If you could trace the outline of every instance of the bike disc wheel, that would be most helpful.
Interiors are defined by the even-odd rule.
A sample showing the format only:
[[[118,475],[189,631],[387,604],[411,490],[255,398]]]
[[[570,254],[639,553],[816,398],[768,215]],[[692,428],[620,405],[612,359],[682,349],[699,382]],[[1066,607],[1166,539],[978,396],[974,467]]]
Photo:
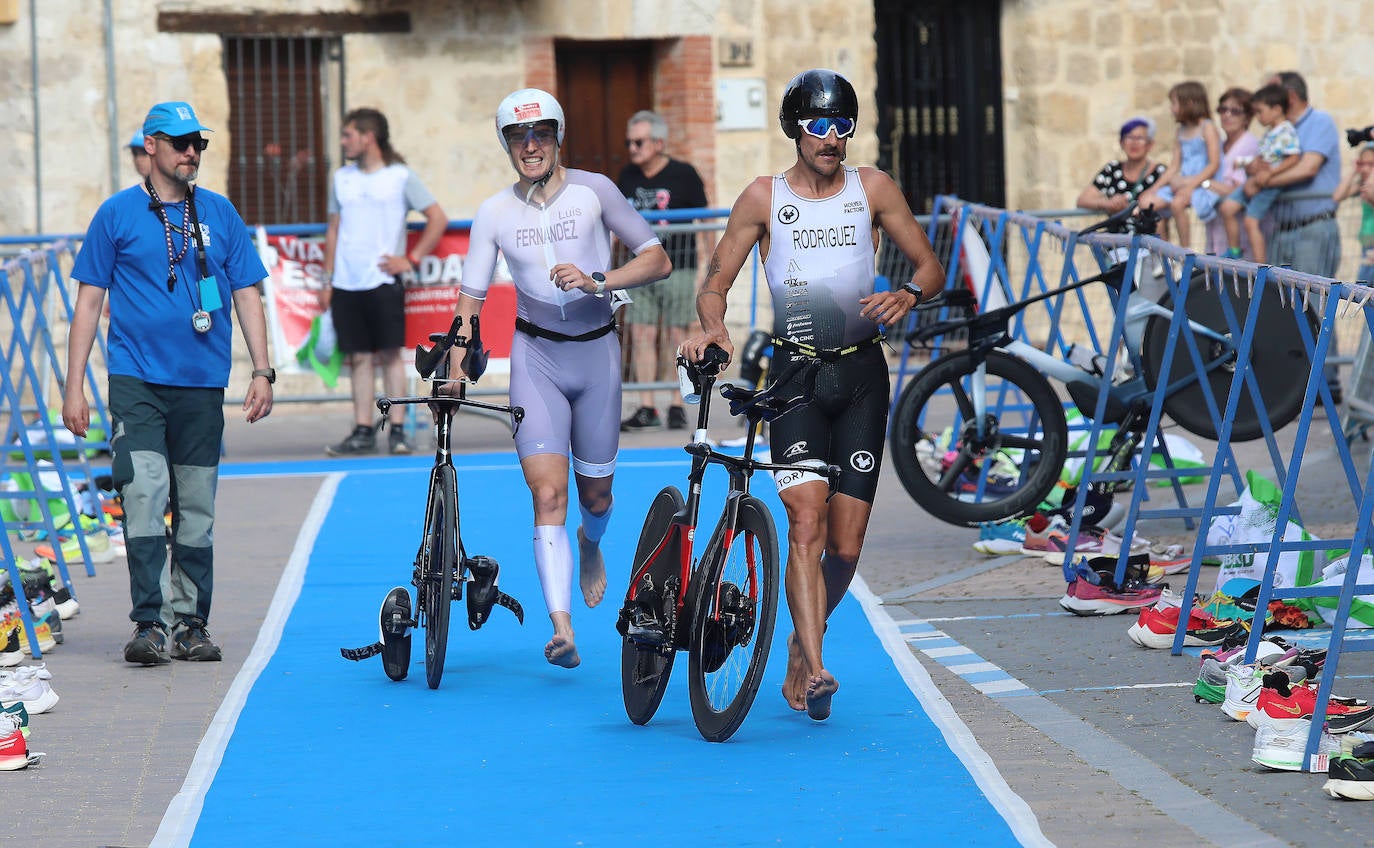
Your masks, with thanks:
[[[907,493],[932,516],[948,523],[970,527],[1032,513],[1052,490],[1063,469],[1068,449],[1068,436],[1063,404],[1048,380],[1023,359],[994,350],[987,355],[984,396],[987,400],[980,433],[973,403],[976,364],[967,353],[954,353],[935,360],[915,375],[902,391],[895,410],[889,441],[894,468]]]
[[[1311,364],[1292,309],[1279,302],[1276,292],[1270,292],[1262,300],[1256,317],[1255,340],[1250,353],[1253,373],[1271,426],[1275,432],[1293,421],[1300,412]],[[1142,364],[1146,383],[1152,390],[1161,384],[1167,386],[1197,373],[1183,334],[1178,339],[1167,380],[1161,376],[1171,316],[1151,315],[1146,324],[1142,347]],[[1219,431],[1208,409],[1201,381],[1194,381],[1165,396],[1163,410],[1184,429],[1203,438],[1215,440]],[[1202,271],[1195,274],[1187,296],[1188,319],[1231,338],[1217,285],[1204,289]],[[1260,417],[1247,387],[1240,395],[1230,437],[1232,441],[1250,441],[1264,436]],[[1230,362],[1209,372],[1208,378],[1219,415],[1224,413],[1235,369]],[[1197,335],[1196,340],[1204,365],[1232,355],[1234,348]],[[1244,321],[1252,299],[1245,288],[1238,293],[1227,283],[1226,292],[1238,321]],[[1172,312],[1172,298],[1167,292],[1158,303]],[[1305,314],[1315,338],[1317,330],[1316,318],[1309,312]],[[1232,344],[1240,343],[1240,336],[1233,337]]]
[[[436,470],[432,481],[425,525],[424,545],[421,552],[422,562],[423,586],[418,587],[422,612],[424,616],[426,681],[431,689],[438,689],[443,675],[456,566],[458,557],[456,479],[452,467],[441,467]]]
[[[769,511],[760,501],[748,496],[741,501],[735,535],[726,545],[723,532],[717,530],[691,582],[691,650],[689,656],[689,693],[693,717],[700,734],[710,742],[728,740],[741,726],[756,696],[770,651],[777,612],[779,571],[777,534]]]
[[[672,634],[668,633],[668,642],[660,649],[642,647],[627,637],[623,637],[621,659],[622,695],[627,716],[637,725],[647,724],[659,708],[670,678],[675,655]],[[652,502],[641,531],[631,572],[633,578],[669,533],[674,531],[673,517],[680,511],[684,503],[683,495],[674,487],[670,486],[660,491]],[[681,537],[675,533],[647,571],[654,587],[661,587],[680,572]],[[659,607],[675,605],[676,593],[664,593]],[[662,617],[668,610],[660,607],[658,614]]]

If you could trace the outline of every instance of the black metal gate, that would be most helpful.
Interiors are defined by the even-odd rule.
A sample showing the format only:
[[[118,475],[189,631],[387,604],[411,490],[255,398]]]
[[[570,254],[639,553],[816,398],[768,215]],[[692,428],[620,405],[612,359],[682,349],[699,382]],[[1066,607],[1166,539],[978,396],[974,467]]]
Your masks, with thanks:
[[[937,194],[955,194],[966,199],[1001,207],[1005,200],[1000,32],[1001,0],[875,0],[879,166],[895,178],[916,213],[930,212]]]

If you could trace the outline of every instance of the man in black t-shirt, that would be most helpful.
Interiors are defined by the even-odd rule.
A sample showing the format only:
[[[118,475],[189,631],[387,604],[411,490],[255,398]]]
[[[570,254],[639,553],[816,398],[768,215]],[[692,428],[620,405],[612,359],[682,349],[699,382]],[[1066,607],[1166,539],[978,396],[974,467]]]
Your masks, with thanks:
[[[633,380],[642,384],[671,378],[670,370],[678,347],[685,338],[688,326],[696,320],[695,301],[697,264],[697,238],[695,233],[679,233],[660,236],[674,266],[669,278],[636,290],[628,315]],[[619,188],[637,210],[705,208],[707,200],[702,180],[691,164],[670,158],[665,152],[668,127],[663,118],[650,110],[634,113],[627,125],[627,147],[629,162],[616,180]],[[640,391],[640,408],[620,426],[623,432],[662,428],[662,424],[652,391]],[[685,412],[682,406],[674,403],[667,408],[667,425],[675,430],[687,428]]]

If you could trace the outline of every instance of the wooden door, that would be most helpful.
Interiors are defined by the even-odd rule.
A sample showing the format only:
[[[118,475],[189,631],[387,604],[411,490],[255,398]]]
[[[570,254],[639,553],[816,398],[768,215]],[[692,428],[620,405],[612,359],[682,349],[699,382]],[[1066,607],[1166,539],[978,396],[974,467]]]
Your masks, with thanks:
[[[625,135],[627,121],[636,111],[654,108],[652,44],[645,42],[559,42],[555,48],[559,98],[568,124],[563,151],[563,163],[567,166],[602,173],[614,181],[626,163]]]

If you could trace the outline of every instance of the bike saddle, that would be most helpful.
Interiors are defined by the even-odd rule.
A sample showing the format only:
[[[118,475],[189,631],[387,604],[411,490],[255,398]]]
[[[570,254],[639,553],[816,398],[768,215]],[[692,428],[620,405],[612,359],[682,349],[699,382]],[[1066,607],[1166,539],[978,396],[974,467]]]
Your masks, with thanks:
[[[510,609],[515,615],[518,621],[523,625],[523,608],[515,599],[499,590],[497,584],[499,572],[499,564],[489,557],[479,556],[467,560],[467,569],[470,576],[466,594],[469,628],[476,631],[488,621],[492,608],[497,605]]]

